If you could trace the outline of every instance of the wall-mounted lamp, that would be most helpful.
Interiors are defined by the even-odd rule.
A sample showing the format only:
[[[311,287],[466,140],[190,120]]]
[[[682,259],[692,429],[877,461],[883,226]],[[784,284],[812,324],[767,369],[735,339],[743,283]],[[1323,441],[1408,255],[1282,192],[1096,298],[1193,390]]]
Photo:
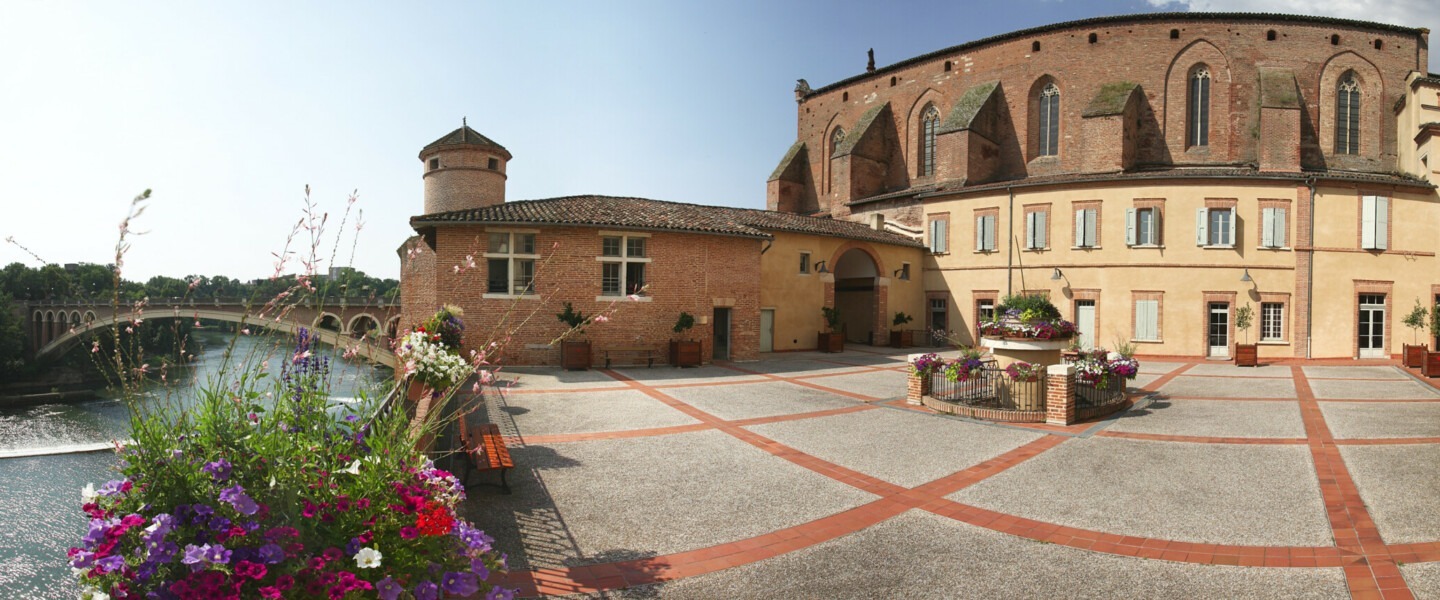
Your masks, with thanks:
[[[1057,281],[1061,280],[1064,276],[1059,268],[1055,268],[1050,279],[1053,281]]]
[[[814,270],[819,273],[827,273],[829,272],[826,266],[827,261],[823,260],[815,263],[814,266]]]
[[[1253,279],[1248,272],[1248,268],[1246,268],[1239,282],[1246,283],[1252,283]]]
[[[905,270],[904,268],[900,268],[902,269],[898,269],[893,272],[893,276],[898,278]]]

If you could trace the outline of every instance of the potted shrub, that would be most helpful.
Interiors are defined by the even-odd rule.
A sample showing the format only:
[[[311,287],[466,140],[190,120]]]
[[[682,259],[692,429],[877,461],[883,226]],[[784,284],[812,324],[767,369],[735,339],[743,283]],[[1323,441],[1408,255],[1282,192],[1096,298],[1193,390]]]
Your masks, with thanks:
[[[1004,370],[1010,382],[1004,390],[1015,410],[1035,411],[1045,409],[1045,388],[1036,384],[1046,377],[1046,366],[1018,361],[1007,366]]]
[[[1412,341],[1418,341],[1418,333],[1425,328],[1430,317],[1429,312],[1420,302],[1417,297],[1415,305],[1411,312],[1405,316],[1402,323],[1412,330]],[[1420,367],[1425,360],[1428,344],[1404,344],[1402,358],[1405,367]]]
[[[903,312],[897,312],[892,321],[892,330],[890,333],[891,346],[898,348],[913,346],[913,331],[900,329],[903,326],[913,321],[912,317]]]
[[[587,340],[572,340],[566,339],[561,342],[561,368],[566,369],[587,369],[592,365],[591,343]],[[584,327],[590,320],[580,312],[574,309],[573,305],[568,301],[563,304],[563,311],[557,314],[557,319],[568,326],[569,330],[561,337],[567,337],[571,334],[584,334]]]
[[[689,367],[700,366],[702,359],[702,342],[695,340],[688,340],[680,339],[671,341],[669,347],[669,363],[678,367]],[[676,323],[672,329],[677,335],[682,335],[694,326],[694,317],[687,313],[682,311]]]
[[[1440,352],[1426,352],[1422,367],[1422,373],[1427,377],[1435,377],[1440,376]],[[1440,337],[1440,304],[1431,308],[1429,323],[1430,333],[1432,337]]]
[[[1234,320],[1235,327],[1245,333],[1246,343],[1242,344],[1237,343],[1235,358],[1237,366],[1258,366],[1258,345],[1248,343],[1248,330],[1253,324],[1253,310],[1248,303],[1244,306],[1236,309]]]
[[[843,351],[844,337],[840,329],[840,314],[837,309],[830,307],[821,308],[828,332],[822,332],[818,334],[818,349],[823,352],[837,353]]]

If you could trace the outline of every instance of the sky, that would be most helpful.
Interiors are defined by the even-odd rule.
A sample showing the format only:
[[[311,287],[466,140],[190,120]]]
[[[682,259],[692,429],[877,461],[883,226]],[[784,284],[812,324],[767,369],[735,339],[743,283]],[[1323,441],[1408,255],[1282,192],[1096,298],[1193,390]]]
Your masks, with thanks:
[[[72,2],[7,1],[0,30],[0,232],[50,263],[113,263],[117,226],[137,192],[154,190],[125,261],[127,278],[218,274],[245,280],[268,276],[287,236],[302,215],[306,185],[319,211],[330,213],[320,266],[353,266],[375,276],[398,277],[397,247],[410,233],[407,218],[424,211],[420,148],[460,126],[461,119],[509,149],[507,200],[586,194],[620,195],[763,209],[766,179],[795,137],[794,81],[803,77],[816,88],[862,72],[872,46],[879,66],[976,39],[1031,27],[1098,16],[1158,11],[1239,11],[1300,13],[1382,21],[1440,31],[1440,14],[1425,0],[1192,0],[944,2],[787,1],[685,2],[231,2]],[[38,261],[14,243],[0,244],[0,264]],[[338,224],[351,192],[365,224],[359,232],[352,212],[342,233]],[[1431,49],[1431,70],[1440,70],[1440,52]]]

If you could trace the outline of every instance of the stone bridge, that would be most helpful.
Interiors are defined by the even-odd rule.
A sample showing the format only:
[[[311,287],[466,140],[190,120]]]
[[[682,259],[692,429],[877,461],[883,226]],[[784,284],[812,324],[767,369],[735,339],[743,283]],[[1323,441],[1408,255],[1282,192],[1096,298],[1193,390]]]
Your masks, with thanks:
[[[395,367],[395,358],[388,348],[399,327],[400,304],[368,299],[340,299],[328,304],[306,303],[289,306],[285,317],[277,322],[273,317],[263,318],[256,315],[262,306],[244,299],[195,300],[191,299],[152,299],[144,309],[145,321],[177,318],[223,321],[292,334],[302,327],[317,331],[322,342],[348,349],[358,344],[358,354],[374,362]],[[32,302],[25,304],[27,347],[37,357],[53,356],[62,352],[88,332],[132,319],[131,307],[112,308],[110,301],[73,301]]]

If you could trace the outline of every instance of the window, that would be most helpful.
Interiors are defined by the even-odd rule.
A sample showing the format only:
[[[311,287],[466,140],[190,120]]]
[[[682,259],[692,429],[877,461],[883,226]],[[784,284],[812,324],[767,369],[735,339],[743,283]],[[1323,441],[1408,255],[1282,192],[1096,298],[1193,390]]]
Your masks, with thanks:
[[[534,287],[535,265],[539,257],[536,251],[536,233],[489,232],[487,250],[484,255],[487,265],[487,284],[486,293],[507,296],[536,294]]]
[[[1159,307],[1160,301],[1156,299],[1136,299],[1135,307],[1134,339],[1140,341],[1160,341],[1159,318]]]
[[[1039,52],[1041,48],[1041,44],[1039,41],[1035,41],[1033,42],[1032,43],[1032,52]]]
[[[491,170],[498,170],[499,163],[497,158],[490,157],[492,158],[488,158],[487,164],[487,168]]]
[[[948,252],[948,218],[931,220],[929,226],[929,244],[930,252],[934,254],[943,254]]]
[[[1236,234],[1235,208],[1202,208],[1197,210],[1197,245],[1211,247],[1230,247],[1234,245]]]
[[[830,143],[830,155],[833,157],[838,151],[840,146],[844,139],[845,133],[842,128],[837,127],[832,133]]]
[[[1264,207],[1262,211],[1261,236],[1261,246],[1268,248],[1282,248],[1287,246],[1288,242],[1287,209],[1282,207]]]
[[[1046,248],[1048,240],[1048,211],[1039,210],[1026,213],[1026,243],[1025,248],[1033,250]]]
[[[976,217],[976,251],[983,252],[992,252],[996,250],[996,226],[997,214],[985,214]]]
[[[1161,213],[1159,207],[1145,207],[1127,209],[1127,246],[1159,246],[1161,242]]]
[[[1057,86],[1053,82],[1048,84],[1040,91],[1037,134],[1039,142],[1038,151],[1038,156],[1058,156],[1058,123],[1060,116],[1059,108],[1060,104],[1060,92]]]
[[[902,266],[899,272],[899,280],[910,280],[910,263],[902,263]]]
[[[810,274],[810,252],[800,252],[799,273],[802,274]]]
[[[1383,250],[1388,249],[1389,217],[1388,198],[1381,196],[1362,196],[1361,213],[1361,248],[1369,250]]]
[[[992,299],[983,299],[977,301],[977,316],[979,321],[991,321],[995,319],[995,301]]]
[[[1202,66],[1194,70],[1190,79],[1190,86],[1187,128],[1187,144],[1192,147],[1203,146],[1208,146],[1208,135],[1210,106],[1210,94],[1211,78],[1207,67]]]
[[[1341,79],[1337,89],[1335,149],[1336,154],[1359,154],[1360,98],[1359,86],[1352,72],[1347,72]]]
[[[1284,304],[1272,302],[1261,303],[1261,320],[1260,337],[1261,341],[1283,341],[1283,326]]]
[[[599,259],[602,267],[601,280],[602,285],[601,292],[602,296],[616,296],[642,294],[645,283],[645,269],[650,260],[647,256],[647,237],[636,235],[606,235],[601,238],[602,246]]]
[[[1094,248],[1098,246],[1098,208],[1080,208],[1075,211],[1075,247],[1084,248]]]
[[[440,166],[440,162],[438,158],[433,158],[429,159],[428,165],[430,170],[437,170]]]
[[[1274,30],[1268,30],[1266,36],[1267,41],[1275,41],[1277,37],[1277,32]]]
[[[939,110],[931,103],[922,112],[922,125],[921,138],[919,142],[919,176],[926,177],[934,175],[935,165],[935,139],[940,117]]]

